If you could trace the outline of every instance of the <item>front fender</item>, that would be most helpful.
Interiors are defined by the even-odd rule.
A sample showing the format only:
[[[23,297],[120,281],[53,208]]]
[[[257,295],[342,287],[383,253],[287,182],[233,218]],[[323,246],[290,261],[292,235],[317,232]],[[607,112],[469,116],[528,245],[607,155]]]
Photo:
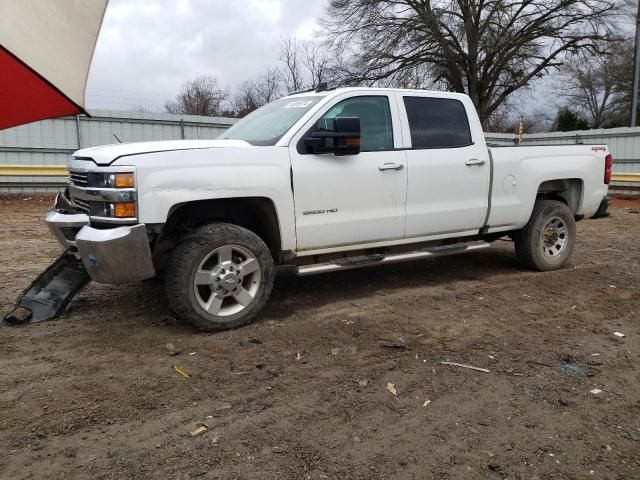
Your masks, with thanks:
[[[221,149],[163,152],[140,155],[121,160],[136,167],[137,177],[139,221],[146,224],[165,224],[171,211],[176,205],[205,200],[263,197],[274,203],[278,219],[283,250],[295,250],[295,230],[293,200],[290,182],[290,163],[287,149],[280,147],[255,147],[238,149]]]

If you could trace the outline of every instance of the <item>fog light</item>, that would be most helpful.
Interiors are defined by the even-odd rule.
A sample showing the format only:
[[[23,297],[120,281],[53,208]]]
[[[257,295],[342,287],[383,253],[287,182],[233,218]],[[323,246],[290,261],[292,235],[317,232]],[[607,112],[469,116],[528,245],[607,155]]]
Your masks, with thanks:
[[[113,175],[112,185],[117,188],[134,188],[134,173],[118,173]]]
[[[127,203],[118,203],[114,204],[114,217],[119,218],[132,218],[136,216],[136,204],[133,202],[129,202]]]

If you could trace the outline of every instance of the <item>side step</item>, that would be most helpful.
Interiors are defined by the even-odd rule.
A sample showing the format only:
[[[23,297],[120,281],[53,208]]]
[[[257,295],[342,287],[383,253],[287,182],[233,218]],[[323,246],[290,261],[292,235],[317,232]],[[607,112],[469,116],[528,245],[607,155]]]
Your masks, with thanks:
[[[4,317],[5,322],[15,325],[40,322],[57,318],[64,312],[75,295],[81,291],[84,286],[89,283],[90,278],[81,261],[71,251],[67,251],[35,279],[31,285],[21,294],[16,303],[15,309]]]
[[[483,243],[470,244],[462,243],[425,248],[417,251],[395,254],[384,255],[380,254],[335,260],[330,262],[318,264],[301,266],[297,269],[297,276],[308,276],[339,271],[349,270],[377,265],[384,265],[419,260],[424,258],[450,255],[488,248],[491,247],[489,243],[481,242]]]

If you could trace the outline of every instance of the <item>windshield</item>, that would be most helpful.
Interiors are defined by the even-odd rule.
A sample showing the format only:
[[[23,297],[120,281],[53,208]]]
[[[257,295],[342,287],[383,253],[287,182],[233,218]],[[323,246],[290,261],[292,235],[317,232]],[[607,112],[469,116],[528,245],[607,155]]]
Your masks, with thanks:
[[[218,139],[242,140],[257,146],[274,146],[295,123],[324,97],[322,96],[304,96],[283,98],[268,104],[260,108],[241,120],[221,135]]]

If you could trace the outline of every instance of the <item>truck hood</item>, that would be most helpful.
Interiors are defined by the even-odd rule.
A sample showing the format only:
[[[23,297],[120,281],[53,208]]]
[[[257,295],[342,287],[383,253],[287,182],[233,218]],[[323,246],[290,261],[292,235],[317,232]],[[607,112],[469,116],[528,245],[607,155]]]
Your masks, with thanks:
[[[179,140],[177,141],[168,141],[146,142],[117,144],[94,147],[78,150],[72,155],[76,158],[81,159],[92,159],[97,165],[109,165],[119,158],[124,157],[151,153],[172,151],[202,149],[227,148],[231,147],[240,148],[252,147],[249,143],[237,140]]]

